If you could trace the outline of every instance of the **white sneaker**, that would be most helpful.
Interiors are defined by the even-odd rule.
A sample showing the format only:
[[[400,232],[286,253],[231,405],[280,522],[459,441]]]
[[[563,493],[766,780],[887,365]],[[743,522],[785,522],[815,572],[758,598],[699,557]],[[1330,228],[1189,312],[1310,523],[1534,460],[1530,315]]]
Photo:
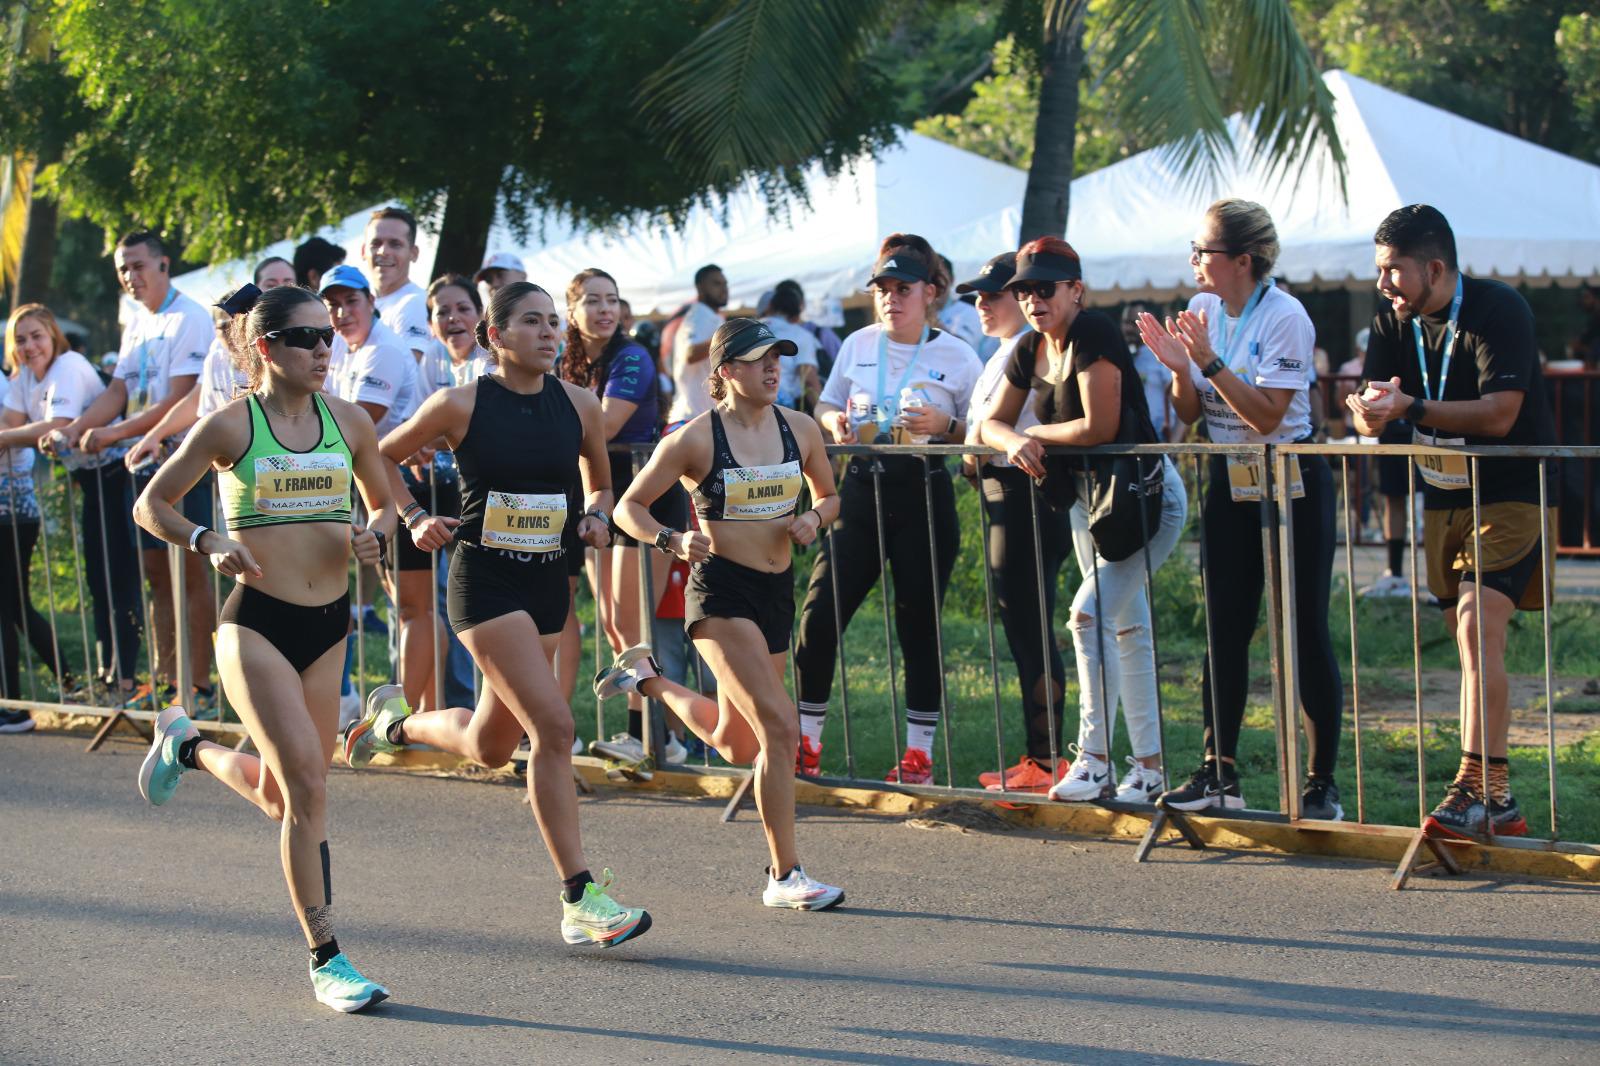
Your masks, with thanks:
[[[763,904],[768,907],[805,910],[820,910],[830,908],[843,901],[845,893],[843,889],[816,881],[808,876],[800,866],[796,866],[783,881],[776,880],[769,868],[769,878],[763,894]]]
[[[1360,590],[1358,594],[1364,598],[1407,598],[1411,595],[1409,581],[1403,576],[1387,571],[1374,583]]]
[[[1154,803],[1164,789],[1162,773],[1159,768],[1153,769],[1142,767],[1133,756],[1127,756],[1126,760],[1130,767],[1117,787],[1116,797],[1118,801],[1134,803]]]
[[[1068,802],[1080,802],[1112,797],[1115,788],[1111,782],[1111,768],[1109,763],[1084,752],[1077,744],[1070,744],[1067,750],[1076,754],[1066,775],[1051,788],[1048,794],[1052,800]]]
[[[669,765],[681,765],[686,762],[688,755],[687,748],[683,745],[675,734],[669,732],[663,753],[665,763]]]
[[[580,735],[575,737],[571,750],[571,754],[575,756],[583,754],[585,750],[585,744]],[[526,741],[526,737],[523,739]]]
[[[597,757],[625,762],[639,762],[645,757],[641,741],[627,733],[614,734],[609,740],[597,740],[589,745],[589,752]]]

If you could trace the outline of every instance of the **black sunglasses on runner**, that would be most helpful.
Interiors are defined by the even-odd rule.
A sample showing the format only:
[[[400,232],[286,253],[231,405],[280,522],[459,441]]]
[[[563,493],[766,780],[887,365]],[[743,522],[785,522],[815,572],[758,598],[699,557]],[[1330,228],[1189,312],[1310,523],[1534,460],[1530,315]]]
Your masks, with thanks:
[[[306,326],[296,326],[278,330],[270,331],[262,335],[269,340],[282,340],[286,346],[305,350],[314,350],[319,342],[330,347],[335,334],[333,327],[322,328]]]
[[[1032,296],[1040,300],[1050,300],[1055,293],[1058,282],[1051,280],[1029,281],[1013,282],[1006,287],[1016,294],[1018,301],[1027,296]]]

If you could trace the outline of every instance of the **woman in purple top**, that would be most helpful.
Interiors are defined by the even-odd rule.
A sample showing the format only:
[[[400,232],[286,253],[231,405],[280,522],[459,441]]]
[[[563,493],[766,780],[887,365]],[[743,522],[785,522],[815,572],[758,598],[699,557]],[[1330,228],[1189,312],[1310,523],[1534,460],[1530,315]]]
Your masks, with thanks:
[[[603,270],[590,268],[577,273],[567,288],[567,334],[560,374],[566,381],[595,390],[600,395],[606,435],[611,446],[612,485],[618,499],[631,483],[636,468],[631,450],[618,445],[649,444],[658,440],[661,422],[658,367],[651,353],[619,328],[623,313],[616,280]],[[638,541],[613,528],[612,548],[596,551],[589,572],[604,630],[614,653],[650,641],[645,619],[640,618]],[[676,484],[653,505],[650,512],[661,524],[677,529],[688,527],[688,495]],[[659,604],[667,584],[669,567],[659,560],[652,568],[652,604]],[[629,732],[640,737],[642,698],[630,695]],[[567,673],[561,673],[563,684],[569,684]],[[637,464],[642,467],[647,455],[641,455]]]

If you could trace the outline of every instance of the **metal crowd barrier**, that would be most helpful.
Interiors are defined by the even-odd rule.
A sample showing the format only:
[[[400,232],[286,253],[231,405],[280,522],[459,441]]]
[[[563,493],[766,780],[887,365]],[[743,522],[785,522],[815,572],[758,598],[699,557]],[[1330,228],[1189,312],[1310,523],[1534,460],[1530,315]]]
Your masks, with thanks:
[[[1142,859],[1168,823],[1198,845],[1185,819],[1213,816],[1289,824],[1312,832],[1352,827],[1361,832],[1415,836],[1398,880],[1401,884],[1424,845],[1417,828],[1438,796],[1427,782],[1428,719],[1424,712],[1422,652],[1426,630],[1434,626],[1419,603],[1420,531],[1413,507],[1408,515],[1411,597],[1410,614],[1417,824],[1385,824],[1371,818],[1364,751],[1371,729],[1363,714],[1361,616],[1356,595],[1355,545],[1349,531],[1350,509],[1341,508],[1346,534],[1343,555],[1343,594],[1349,619],[1348,723],[1355,739],[1349,764],[1355,785],[1351,823],[1310,822],[1301,817],[1302,752],[1296,683],[1298,672],[1295,614],[1293,511],[1289,505],[1288,464],[1297,457],[1323,456],[1338,463],[1336,483],[1348,483],[1351,459],[1390,454],[1412,458],[1438,451],[1414,446],[1379,446],[1349,443],[1266,446],[1193,443],[1101,447],[1093,449],[1049,448],[1051,454],[1103,456],[1125,454],[1173,458],[1192,501],[1184,539],[1165,565],[1193,567],[1196,546],[1202,551],[1207,537],[1204,510],[1208,459],[1218,456],[1251,463],[1261,486],[1260,531],[1266,576],[1265,625],[1279,800],[1276,809],[1222,810],[1178,817],[1147,804],[1100,800],[1100,806],[1153,816],[1152,831],[1137,853]],[[864,720],[860,703],[852,707],[852,660],[835,588],[836,683],[842,740],[843,772],[824,776],[823,784],[863,785],[937,797],[997,798],[1016,803],[1042,802],[1040,795],[979,789],[954,777],[956,724],[978,710],[952,699],[948,683],[950,651],[986,670],[995,736],[994,769],[1003,777],[1007,764],[1007,719],[1016,719],[1015,665],[1000,653],[995,631],[998,609],[993,576],[989,570],[991,528],[980,504],[978,556],[983,582],[982,623],[987,637],[975,647],[949,648],[942,601],[933,654],[941,665],[941,784],[890,784],[861,770],[863,730],[884,730],[885,723]],[[56,629],[52,645],[56,692],[40,692],[38,662],[24,640],[26,696],[0,700],[0,706],[93,714],[107,719],[91,748],[121,720],[141,722],[154,716],[150,711],[124,712],[96,693],[70,692],[60,681],[66,666],[78,677],[91,678],[97,665],[91,657],[78,497],[70,478],[56,467],[41,494],[41,552],[31,574],[15,575],[37,601],[40,591]],[[875,460],[892,456],[915,456],[923,462],[924,498],[932,504],[931,471],[934,463],[965,455],[990,456],[988,449],[957,445],[857,445],[829,447],[831,457],[872,459],[871,482],[878,522],[878,553],[883,649],[887,670],[889,751],[898,759],[903,711],[899,688],[900,651],[895,634],[891,575],[884,536],[882,466]],[[1500,846],[1592,855],[1600,854],[1600,846],[1563,836],[1559,799],[1559,771],[1554,714],[1555,674],[1550,611],[1541,613],[1545,699],[1545,740],[1543,751],[1549,792],[1547,837],[1492,839]],[[1478,463],[1484,458],[1519,458],[1537,462],[1540,500],[1549,501],[1552,460],[1591,463],[1600,456],[1600,446],[1536,448],[1466,448],[1475,487]],[[1161,641],[1162,619],[1155,605],[1155,574],[1145,547],[1144,595],[1151,597],[1152,638],[1158,693],[1157,715],[1165,772],[1177,757],[1184,764],[1199,753],[1167,750],[1168,711],[1159,696],[1163,663],[1172,661]],[[1043,618],[1045,572],[1039,538],[1040,517],[1046,505],[1036,485],[1030,491],[1035,570],[1040,594],[1032,608],[1041,612],[1045,676],[1049,679],[1050,641],[1059,641],[1058,619]],[[637,551],[641,622],[657,647],[665,634],[651,594],[653,567],[665,563],[648,549]],[[193,657],[186,641],[187,617],[181,549],[172,549],[179,678],[184,676]],[[665,740],[665,708],[649,706],[642,740],[648,753],[661,753]],[[603,594],[595,605],[594,655],[597,668],[609,662],[604,616],[612,607]],[[69,664],[60,622],[75,616],[82,635],[84,665]],[[208,729],[243,736],[242,727],[228,720],[226,694],[217,681],[214,666],[207,677],[216,687],[219,722],[204,723]],[[60,603],[57,570],[64,561],[75,575],[78,591],[76,606]],[[1054,687],[1044,684],[1052,760],[1063,757],[1064,746],[1054,727]],[[710,686],[691,644],[685,639],[687,672],[698,692],[709,694]],[[357,682],[364,702],[366,671],[363,625],[357,610]],[[617,446],[630,453],[636,471],[647,460],[651,445]],[[443,689],[443,663],[438,639],[433,644],[436,690]],[[607,736],[604,709],[594,702],[596,737]],[[141,583],[140,618],[153,621],[148,594]],[[810,552],[796,552],[796,571],[808,572]],[[1547,508],[1541,508],[1541,531],[1547,539],[1552,535]],[[1547,605],[1556,580],[1548,567],[1544,574]],[[1205,612],[1205,647],[1214,647],[1209,612]],[[221,580],[212,573],[213,600],[220,601]],[[1475,522],[1481,506],[1476,488],[1471,493]],[[364,589],[360,568],[356,568],[357,604]],[[1448,849],[1433,848],[1441,862],[1449,864]],[[1098,582],[1098,569],[1094,567],[1080,579]],[[1417,490],[1416,465],[1410,464],[1411,489]],[[1203,599],[1207,577],[1202,566],[1198,575]],[[1069,692],[1075,685],[1070,668],[1065,678]],[[111,655],[111,670],[120,671],[116,654]],[[930,550],[935,547],[933,525],[929,525]],[[17,639],[17,634],[4,632],[0,640]],[[145,658],[153,671],[156,661],[148,652]],[[857,628],[877,623],[856,619]],[[436,575],[439,561],[436,555],[430,573]],[[867,668],[856,664],[855,679]],[[937,585],[937,569],[928,576]],[[832,528],[823,534],[833,543]],[[1480,717],[1483,704],[1480,675]]]

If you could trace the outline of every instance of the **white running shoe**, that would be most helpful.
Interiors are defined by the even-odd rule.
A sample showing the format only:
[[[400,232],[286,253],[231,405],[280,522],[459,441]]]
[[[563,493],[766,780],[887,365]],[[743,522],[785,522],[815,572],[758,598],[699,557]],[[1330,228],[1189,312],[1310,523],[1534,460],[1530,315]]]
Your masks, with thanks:
[[[1123,802],[1138,803],[1154,803],[1164,789],[1162,771],[1158,768],[1151,769],[1141,766],[1133,756],[1127,756],[1126,760],[1130,768],[1117,787],[1116,799]]]
[[[1409,582],[1405,577],[1386,570],[1376,582],[1360,590],[1358,594],[1364,598],[1407,598],[1411,595]]]
[[[637,691],[637,686],[644,680],[661,675],[661,671],[648,645],[639,645],[622,651],[610,666],[597,673],[593,685],[595,695],[602,700],[618,695]]]
[[[783,881],[778,881],[770,870],[767,884],[763,894],[763,904],[768,907],[804,910],[819,910],[831,908],[844,900],[844,889],[822,883],[810,878],[798,864]]]
[[[1076,754],[1066,775],[1051,788],[1048,794],[1052,800],[1068,802],[1085,802],[1113,796],[1116,787],[1112,784],[1111,764],[1085,752],[1076,744],[1070,744],[1067,750]]]
[[[669,733],[663,750],[664,760],[667,765],[682,765],[686,762],[688,755],[687,749],[674,734]]]

